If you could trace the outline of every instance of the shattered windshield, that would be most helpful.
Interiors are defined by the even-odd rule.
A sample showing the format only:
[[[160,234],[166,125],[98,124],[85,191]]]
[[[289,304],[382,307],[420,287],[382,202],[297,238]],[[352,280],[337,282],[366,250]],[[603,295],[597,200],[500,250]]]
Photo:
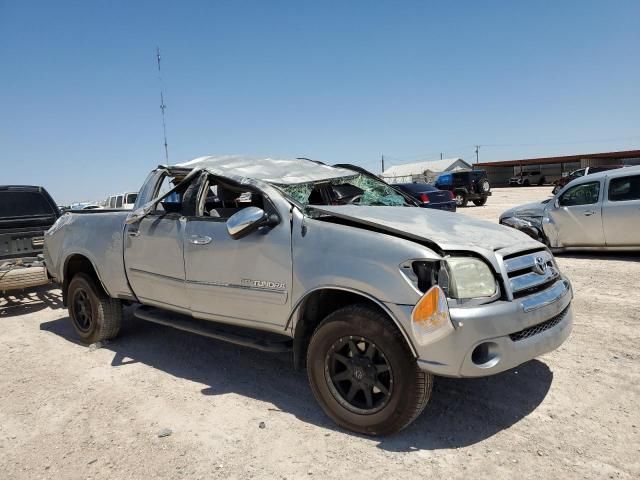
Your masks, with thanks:
[[[321,181],[289,185],[277,185],[281,190],[288,196],[304,207],[308,205],[352,205],[375,206],[408,206],[412,205],[402,195],[388,185],[372,177],[362,174],[356,174],[348,177],[342,177]]]

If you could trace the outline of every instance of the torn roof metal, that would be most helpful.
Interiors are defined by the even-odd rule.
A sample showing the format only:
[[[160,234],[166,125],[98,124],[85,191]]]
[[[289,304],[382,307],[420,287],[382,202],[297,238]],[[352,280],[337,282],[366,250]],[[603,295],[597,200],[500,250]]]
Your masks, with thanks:
[[[232,178],[244,177],[278,185],[285,185],[298,184],[321,181],[336,178],[357,175],[357,172],[343,168],[338,168],[308,159],[291,159],[264,157],[253,157],[237,155],[226,155],[224,156],[203,156],[187,162],[175,165],[175,167],[205,169],[215,174]]]

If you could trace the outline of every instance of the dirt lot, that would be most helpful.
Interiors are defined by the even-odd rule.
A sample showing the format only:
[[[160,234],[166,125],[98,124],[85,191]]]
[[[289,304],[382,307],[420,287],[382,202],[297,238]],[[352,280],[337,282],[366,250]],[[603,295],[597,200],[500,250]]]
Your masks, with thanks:
[[[561,255],[558,262],[574,283],[576,320],[571,338],[559,350],[503,374],[479,380],[436,379],[432,400],[420,418],[404,432],[390,438],[366,438],[336,429],[315,404],[304,373],[293,371],[289,356],[269,355],[142,322],[128,315],[120,338],[95,351],[77,343],[56,288],[0,299],[0,475],[1,479],[65,478],[364,478],[368,479],[411,478],[640,478],[640,256],[597,255]],[[496,221],[499,213],[512,205],[546,197],[550,187],[495,190],[486,207],[470,207],[458,213]],[[170,436],[158,437],[164,428],[172,430]]]

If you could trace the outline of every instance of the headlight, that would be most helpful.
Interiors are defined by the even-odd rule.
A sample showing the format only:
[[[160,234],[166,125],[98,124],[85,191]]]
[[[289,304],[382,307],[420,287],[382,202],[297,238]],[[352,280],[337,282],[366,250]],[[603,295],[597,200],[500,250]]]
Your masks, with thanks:
[[[471,257],[448,257],[447,262],[450,277],[449,282],[449,294],[450,298],[465,299],[483,297],[492,297],[496,292],[496,281],[492,272],[486,263],[479,259]]]

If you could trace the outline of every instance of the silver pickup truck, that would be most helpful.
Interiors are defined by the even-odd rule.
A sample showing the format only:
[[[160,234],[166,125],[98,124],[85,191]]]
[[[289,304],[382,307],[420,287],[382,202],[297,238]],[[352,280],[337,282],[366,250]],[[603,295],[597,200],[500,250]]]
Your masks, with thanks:
[[[230,157],[203,157],[180,165],[159,167],[147,177],[132,212],[102,210],[63,215],[45,236],[45,262],[51,275],[60,283],[73,326],[84,343],[113,338],[119,331],[123,304],[133,304],[135,317],[267,351],[292,351],[295,367],[306,367],[312,391],[325,412],[342,427],[367,434],[389,434],[404,428],[420,414],[430,397],[433,376],[478,377],[502,372],[558,347],[569,336],[572,324],[571,286],[544,245],[513,229],[451,213],[418,208],[411,199],[362,169],[346,166],[332,167],[312,160]]]

